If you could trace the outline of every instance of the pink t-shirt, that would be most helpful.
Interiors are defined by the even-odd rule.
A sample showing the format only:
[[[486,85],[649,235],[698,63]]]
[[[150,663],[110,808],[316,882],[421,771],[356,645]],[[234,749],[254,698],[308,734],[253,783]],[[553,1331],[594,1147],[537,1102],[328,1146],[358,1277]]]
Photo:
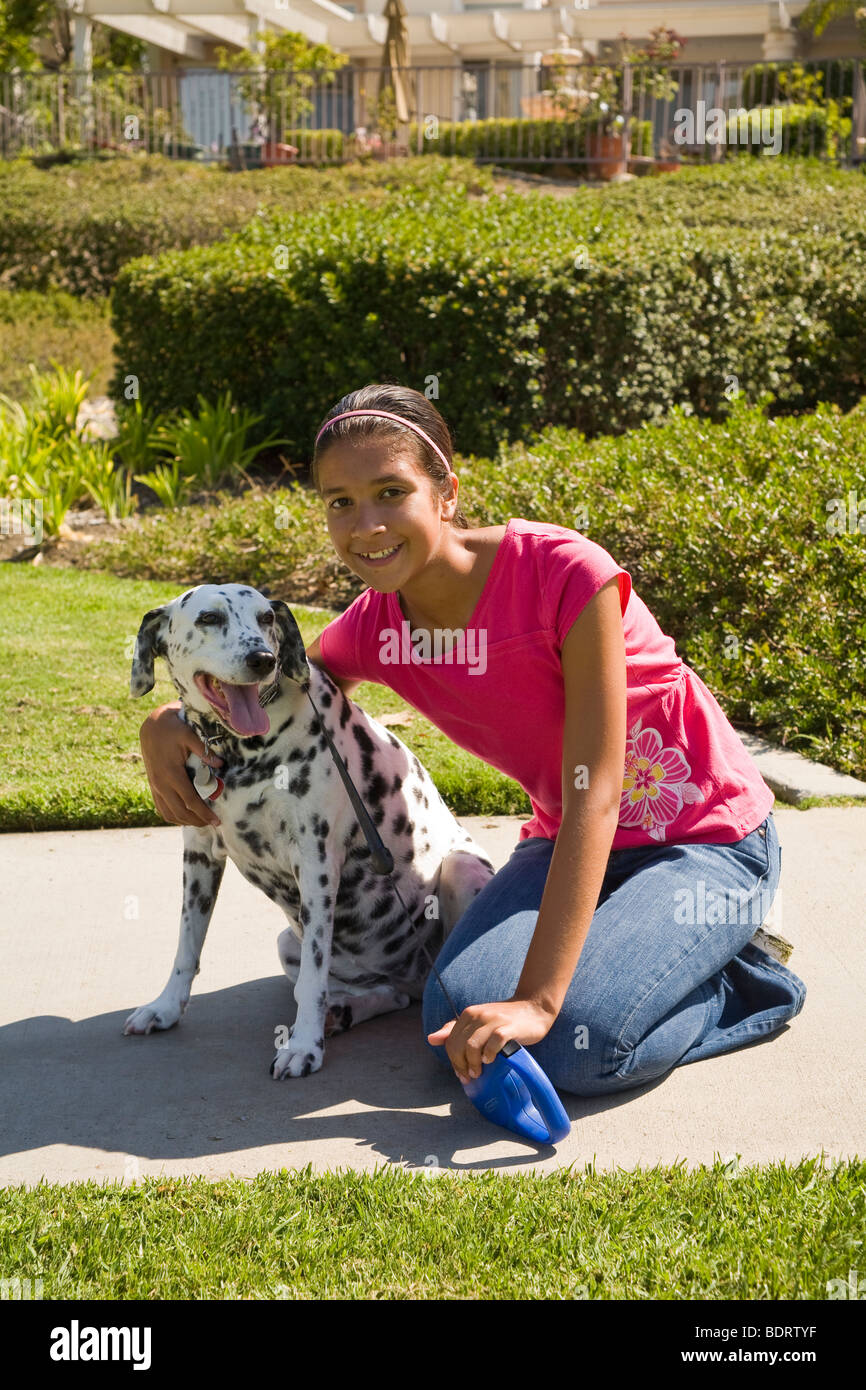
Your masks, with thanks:
[[[677,655],[675,646],[632,588],[631,578],[599,544],[564,526],[511,518],[463,639],[447,638],[416,653],[396,594],[367,589],[322,632],[320,642],[324,664],[337,677],[378,682],[392,688],[457,744],[517,781],[530,797],[534,816],[520,828],[520,841],[531,836],[555,838],[561,822],[562,732],[565,705],[560,646],[589,599],[613,576],[618,576],[627,664],[627,742],[620,813],[613,850],[662,842],[733,843],[755,830],[773,807],[774,795],[709,689]]]

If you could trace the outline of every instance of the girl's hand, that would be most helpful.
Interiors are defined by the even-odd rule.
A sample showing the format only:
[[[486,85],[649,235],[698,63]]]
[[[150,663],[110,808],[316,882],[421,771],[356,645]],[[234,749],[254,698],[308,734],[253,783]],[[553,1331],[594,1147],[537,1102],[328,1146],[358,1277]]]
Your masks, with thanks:
[[[159,707],[149,715],[141,726],[140,741],[145,769],[157,812],[166,822],[201,827],[220,824],[218,816],[198,795],[186,771],[186,759],[192,751],[213,768],[218,769],[224,760],[214,753],[205,757],[204,745],[191,727],[179,718],[180,701]]]
[[[434,1046],[445,1044],[449,1059],[462,1084],[481,1075],[481,1064],[493,1061],[506,1041],[512,1039],[523,1045],[530,1045],[544,1038],[554,1023],[557,1014],[537,1003],[527,1000],[512,999],[505,1001],[467,1006],[457,1019],[453,1019],[428,1036],[428,1042]]]

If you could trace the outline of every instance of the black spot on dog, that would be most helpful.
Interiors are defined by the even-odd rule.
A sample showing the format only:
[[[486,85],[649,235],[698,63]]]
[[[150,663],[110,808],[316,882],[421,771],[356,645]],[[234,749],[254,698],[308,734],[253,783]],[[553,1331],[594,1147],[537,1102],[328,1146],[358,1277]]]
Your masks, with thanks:
[[[392,820],[392,832],[400,836],[404,833],[407,823],[407,818],[404,812],[400,811]]]
[[[353,724],[352,733],[362,753],[362,773],[365,779],[371,776],[373,769],[373,760],[374,744],[366,730],[359,724]]]
[[[314,941],[312,948],[314,963],[317,969],[321,968],[323,957],[322,949]]]
[[[262,848],[263,844],[261,835],[256,830],[251,830],[241,834],[241,839],[248,845],[256,859],[261,859],[263,850]]]
[[[329,880],[329,876],[324,873],[319,876],[319,880],[320,886],[327,886]]]
[[[289,785],[289,793],[294,796],[301,797],[305,797],[310,791],[310,785],[309,769],[305,766],[301,771],[297,777],[293,778]]]
[[[377,772],[370,781],[367,788],[367,803],[378,804],[388,793],[388,785],[383,776]]]

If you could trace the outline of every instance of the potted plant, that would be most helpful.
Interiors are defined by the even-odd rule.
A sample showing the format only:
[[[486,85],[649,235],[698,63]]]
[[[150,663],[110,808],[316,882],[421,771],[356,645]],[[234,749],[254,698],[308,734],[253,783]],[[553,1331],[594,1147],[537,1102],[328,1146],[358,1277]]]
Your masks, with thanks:
[[[589,165],[598,177],[606,180],[626,172],[627,162],[626,139],[627,119],[623,109],[623,80],[621,71],[609,65],[594,65],[587,70],[586,79],[589,90],[589,99],[583,110],[581,120],[585,135],[587,154],[590,159],[599,162]]]
[[[627,171],[629,137],[637,124],[631,112],[636,93],[668,103],[680,88],[667,66],[659,66],[678,56],[685,42],[675,31],[662,26],[652,31],[649,45],[641,49],[632,48],[625,33],[620,34],[620,64],[628,63],[631,67],[629,87],[627,92],[624,66],[601,65],[591,69],[593,98],[587,130],[588,151],[600,161],[597,166],[600,178],[609,179]],[[670,161],[670,167],[679,167],[677,161]]]
[[[247,48],[232,54],[222,45],[214,50],[220,70],[237,74],[236,90],[253,114],[249,141],[239,146],[247,162],[266,167],[295,161],[299,151],[296,147],[278,138],[284,129],[285,113],[291,111],[294,119],[303,123],[315,113],[314,103],[308,97],[316,91],[318,84],[333,84],[337,71],[349,61],[348,56],[337,52],[326,44],[313,44],[302,34],[289,31],[278,35],[266,32],[262,36],[263,50],[260,54]]]

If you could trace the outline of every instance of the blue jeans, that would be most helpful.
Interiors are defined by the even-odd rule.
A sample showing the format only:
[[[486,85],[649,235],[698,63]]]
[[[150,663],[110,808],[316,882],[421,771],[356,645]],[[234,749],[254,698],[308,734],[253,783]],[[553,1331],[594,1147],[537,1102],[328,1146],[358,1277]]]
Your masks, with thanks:
[[[672,1068],[729,1052],[777,1032],[800,1012],[807,992],[801,979],[749,942],[769,911],[780,878],[781,852],[772,812],[759,827],[735,844],[671,843],[611,851],[593,919],[562,1007],[548,1035],[528,1049],[558,1090],[585,1096],[628,1090],[666,1075]],[[455,925],[435,963],[457,1007],[509,999],[516,987],[535,926],[555,841],[534,836],[518,843],[505,866],[491,879]],[[454,1017],[431,970],[423,994],[424,1037]],[[431,1049],[442,1065],[452,1069],[444,1045]]]

